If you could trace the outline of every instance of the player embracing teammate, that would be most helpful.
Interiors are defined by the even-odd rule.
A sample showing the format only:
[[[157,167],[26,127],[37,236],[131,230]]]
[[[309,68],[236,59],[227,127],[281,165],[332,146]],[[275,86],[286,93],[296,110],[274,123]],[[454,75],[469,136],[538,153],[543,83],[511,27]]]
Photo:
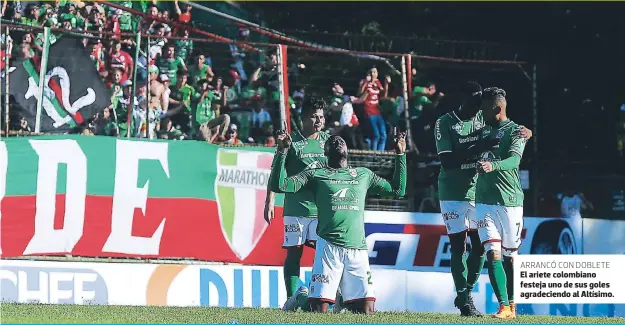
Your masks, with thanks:
[[[489,163],[487,159],[482,159],[477,163],[478,157],[488,157],[491,152],[500,148],[501,137],[489,136],[491,128],[499,126],[498,120],[505,117],[505,105],[501,110],[501,93],[505,97],[505,92],[496,88],[490,88],[482,92],[481,86],[474,82],[467,82],[462,89],[462,104],[458,109],[439,118],[436,123],[435,134],[437,149],[442,164],[439,179],[439,194],[441,202],[441,210],[450,240],[451,254],[451,271],[457,294],[453,304],[460,310],[462,316],[481,316],[471,297],[471,293],[480,276],[484,263],[486,248],[488,259],[488,268],[495,291],[500,287],[506,290],[506,283],[502,286],[496,286],[501,282],[500,261],[496,260],[496,247],[490,247],[496,238],[490,238],[482,229],[488,212],[483,208],[476,211],[475,202],[484,203],[482,196],[497,190],[499,186],[497,175],[501,173],[513,174],[515,171],[498,169],[498,163]],[[513,123],[505,126],[511,130],[510,134],[525,141],[531,137],[532,132]],[[514,312],[506,313],[506,308],[502,307],[495,317],[510,318],[514,316]],[[471,251],[466,255],[466,246],[467,236],[471,241]],[[514,202],[520,207],[522,219],[522,189],[521,197]],[[508,300],[500,300],[501,304],[511,310]],[[498,274],[499,282],[494,282],[492,274]],[[481,191],[476,192],[476,184],[481,182]],[[491,104],[496,96],[498,100],[494,108]],[[513,278],[511,267],[509,279]],[[476,175],[476,169],[480,172],[480,176]],[[502,234],[499,239],[509,234]],[[516,173],[518,180],[518,163]],[[514,247],[518,248],[516,241]]]

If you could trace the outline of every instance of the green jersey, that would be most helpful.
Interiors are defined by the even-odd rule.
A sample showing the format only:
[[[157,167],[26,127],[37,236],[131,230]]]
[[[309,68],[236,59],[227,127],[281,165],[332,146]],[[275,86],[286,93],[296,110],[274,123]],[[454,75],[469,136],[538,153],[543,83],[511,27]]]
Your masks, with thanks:
[[[312,139],[306,138],[298,131],[292,131],[291,136],[293,142],[286,156],[286,172],[288,176],[292,176],[309,169],[315,169],[327,166],[327,159],[324,154],[324,146],[329,137],[328,133],[324,132],[320,132],[317,139]],[[308,191],[302,191],[298,193],[287,193],[285,196],[283,213],[285,216],[302,217],[316,217],[318,212],[312,192]]]
[[[195,114],[195,119],[198,125],[205,123],[215,118],[216,118],[216,111],[212,109],[212,103],[215,98],[215,94],[211,91],[207,91],[207,93],[202,100],[198,103]]]
[[[329,168],[309,169],[287,179],[284,167],[286,156],[278,152],[275,157],[271,173],[275,176],[270,179],[271,189],[278,192],[294,193],[304,189],[313,193],[315,202],[319,208],[317,231],[318,236],[334,245],[347,248],[366,250],[364,222],[364,211],[367,194],[403,196],[405,192],[406,180],[406,159],[404,154],[396,156],[395,170],[392,185],[366,168]]]
[[[200,96],[193,87],[188,84],[184,84],[181,88],[177,89],[173,88],[169,88],[172,90],[169,97],[175,99],[173,100],[181,101],[189,113],[191,110],[191,101],[199,98]]]
[[[207,78],[208,71],[209,67],[207,64],[204,64],[200,67],[196,66],[198,65],[193,65],[188,68],[188,70],[191,79],[190,82],[193,86],[197,86],[199,81]]]
[[[180,58],[184,61],[186,61],[187,57],[188,57],[189,53],[193,51],[193,41],[188,39],[183,39],[185,40],[177,40],[176,43],[176,56]]]
[[[161,56],[156,60],[155,65],[158,67],[161,74],[165,74],[169,77],[171,85],[175,85],[177,81],[177,73],[179,69],[184,69],[185,65],[184,61],[178,57],[170,58],[166,58]]]
[[[453,112],[444,115],[438,119],[435,125],[435,135],[437,151],[438,154],[448,153],[467,148],[479,139],[479,131],[484,125],[481,110],[476,116],[466,122],[462,120]],[[475,201],[476,164],[469,161],[476,157],[467,157],[467,163],[460,166],[460,169],[452,169],[448,170],[442,167],[438,179],[440,200],[445,201]]]
[[[526,139],[522,137],[519,131],[519,126],[511,120],[507,120],[496,126],[485,126],[480,133],[480,139],[493,138],[499,138],[501,141],[499,145],[487,152],[482,153],[480,160],[492,161],[494,170],[492,172],[478,175],[476,189],[476,202],[491,205],[497,205],[511,207],[516,207],[523,206],[524,194],[521,186],[518,163],[523,153],[526,143]]]

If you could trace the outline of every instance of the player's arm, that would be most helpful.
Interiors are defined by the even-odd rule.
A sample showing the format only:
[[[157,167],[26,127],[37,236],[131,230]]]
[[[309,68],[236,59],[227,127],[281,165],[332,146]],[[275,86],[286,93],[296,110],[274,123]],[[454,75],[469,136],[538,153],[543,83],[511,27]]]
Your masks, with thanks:
[[[442,165],[446,170],[456,169],[460,169],[462,164],[472,162],[472,158],[477,154],[481,152],[486,148],[492,147],[495,144],[488,141],[482,141],[466,147],[461,147],[453,148],[451,139],[450,130],[442,118],[439,118],[436,123],[434,128],[437,152]]]
[[[406,147],[406,133],[402,132],[397,135],[396,127],[393,132],[395,136],[396,155],[395,162],[395,168],[393,178],[391,183],[368,171],[374,175],[371,178],[371,182],[368,190],[376,194],[387,195],[392,195],[397,197],[401,197],[405,195],[406,181],[407,177],[406,172],[406,157],[405,153]]]
[[[391,183],[370,171],[373,175],[369,188],[369,191],[374,194],[383,195],[392,195],[396,197],[401,197],[405,195],[406,183],[407,176],[406,159],[405,153],[397,154],[395,160],[395,169]]]
[[[483,172],[489,172],[498,170],[502,171],[511,170],[519,168],[521,160],[525,146],[527,140],[518,132],[513,132],[512,136],[510,149],[508,153],[508,157],[500,161],[490,162],[477,162],[480,166],[477,168],[481,168]]]
[[[286,154],[285,152],[278,151],[274,157],[270,180],[270,190],[276,193],[294,193],[305,187],[313,176],[313,170],[304,171],[292,177],[287,177],[285,166]]]

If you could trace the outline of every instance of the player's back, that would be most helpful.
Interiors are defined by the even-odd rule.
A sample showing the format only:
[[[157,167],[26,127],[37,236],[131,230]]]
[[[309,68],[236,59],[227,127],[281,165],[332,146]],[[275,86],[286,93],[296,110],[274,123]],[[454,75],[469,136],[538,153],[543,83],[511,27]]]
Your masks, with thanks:
[[[479,174],[476,186],[476,202],[485,204],[507,206],[512,207],[519,206],[523,206],[524,195],[520,180],[519,170],[518,166],[514,168],[502,170],[498,169],[488,173],[483,174]],[[522,157],[526,141],[521,135],[519,131],[519,126],[511,120],[507,120],[496,126],[487,125],[480,132],[480,139],[496,138],[500,139],[499,145],[486,152],[483,152],[479,160],[481,161],[500,162],[515,154]]]
[[[341,168],[337,169],[326,167],[314,171],[311,189],[318,207],[318,223],[317,232],[319,236],[327,241],[336,245],[349,248],[366,249],[364,229],[364,210],[367,193],[376,175],[367,168]]]

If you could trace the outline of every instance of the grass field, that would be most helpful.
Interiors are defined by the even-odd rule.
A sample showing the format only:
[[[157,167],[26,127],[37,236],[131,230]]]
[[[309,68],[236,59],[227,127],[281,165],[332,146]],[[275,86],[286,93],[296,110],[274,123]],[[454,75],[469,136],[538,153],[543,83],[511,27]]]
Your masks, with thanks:
[[[412,323],[464,323],[469,324],[492,323],[508,323],[581,324],[625,324],[625,318],[553,317],[549,316],[520,316],[516,319],[511,321],[498,321],[489,317],[469,319],[455,315],[436,313],[403,313],[379,312],[373,316],[350,314],[334,314],[288,313],[273,309],[245,309],[216,308],[150,307],[110,306],[39,305],[35,304],[18,304],[2,303],[0,316],[1,323],[225,323],[229,324],[236,323]]]

